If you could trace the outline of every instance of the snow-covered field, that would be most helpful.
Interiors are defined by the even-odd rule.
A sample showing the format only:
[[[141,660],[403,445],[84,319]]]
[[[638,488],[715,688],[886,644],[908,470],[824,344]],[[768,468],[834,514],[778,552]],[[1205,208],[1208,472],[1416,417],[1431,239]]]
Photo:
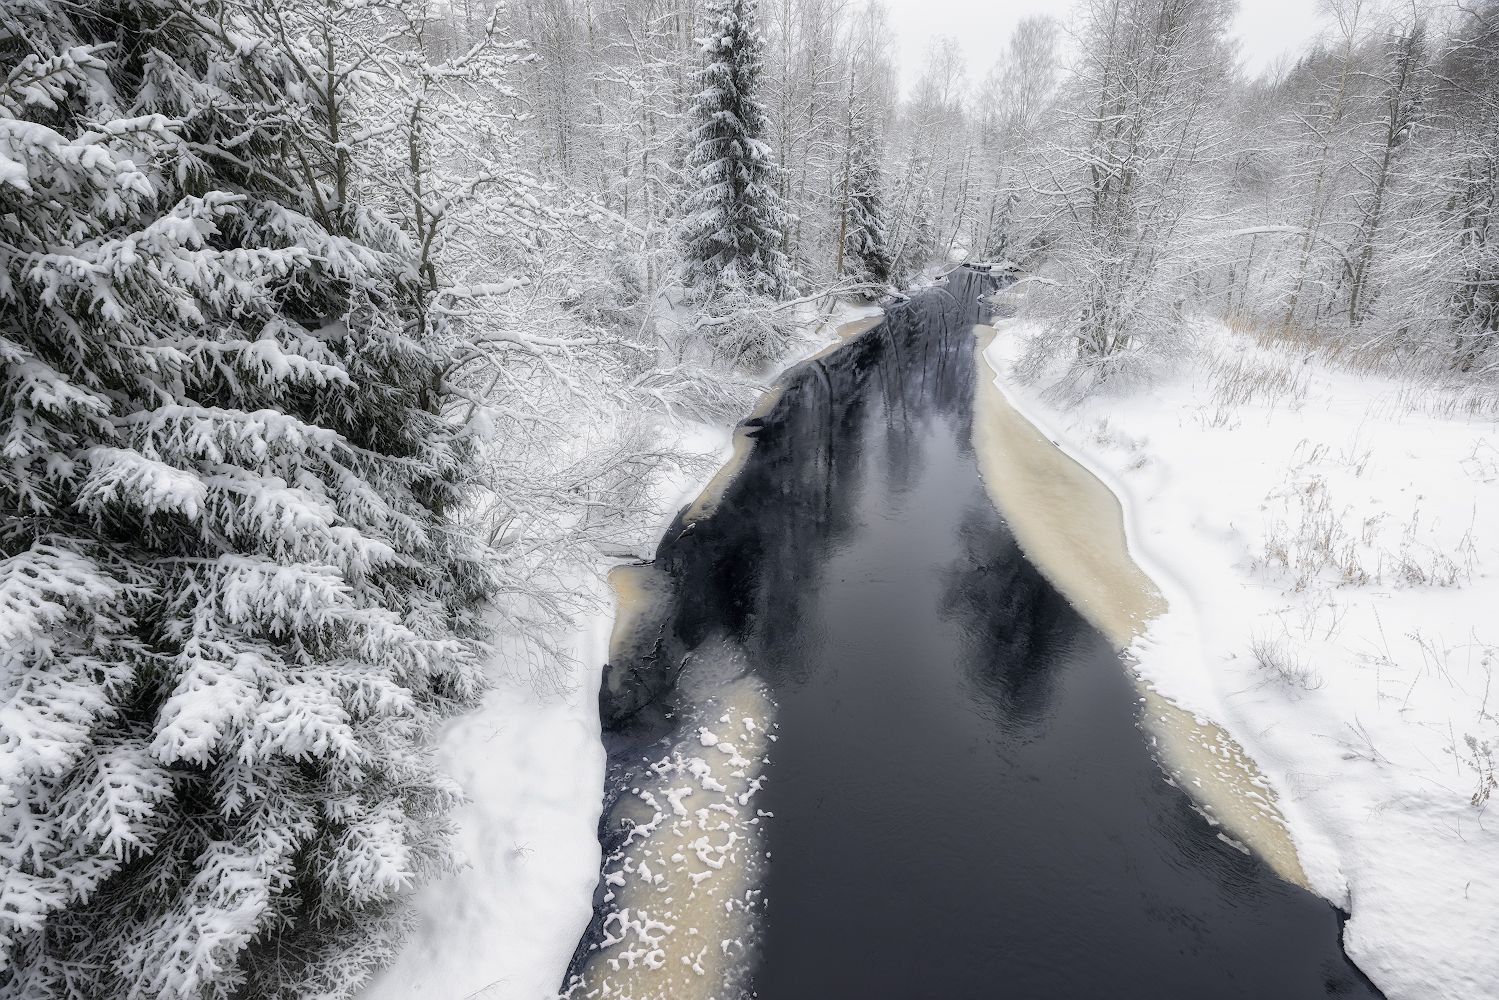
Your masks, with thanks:
[[[380,973],[362,995],[365,1000],[541,1000],[555,996],[576,945],[589,920],[600,871],[599,821],[605,760],[598,718],[599,671],[606,658],[613,608],[600,574],[579,581],[598,597],[596,613],[581,618],[559,644],[571,654],[541,685],[531,664],[500,650],[488,668],[493,687],[480,708],[448,724],[439,743],[442,767],[461,785],[470,802],[455,815],[467,868],[421,888],[412,900],[420,924],[397,961]],[[683,456],[709,459],[705,466],[716,468],[733,459],[733,426],[682,422],[662,426],[663,445]],[[877,308],[840,304],[829,316],[805,308],[802,336],[790,357],[763,380],[767,387],[783,369],[835,342],[844,325],[879,313]],[[660,482],[652,508],[662,518],[651,545],[677,511],[702,492],[710,477],[681,472]],[[683,468],[704,468],[704,463],[683,462]]]
[[[1043,432],[1113,489],[1123,503],[1131,553],[1168,599],[1170,607],[1131,648],[1145,681],[1184,707],[1221,725],[1247,749],[1276,789],[1308,878],[1316,891],[1353,914],[1346,928],[1347,952],[1393,1000],[1491,1000],[1499,991],[1499,820],[1489,810],[1499,743],[1499,692],[1492,683],[1499,652],[1499,435],[1494,410],[1476,399],[1332,365],[1300,344],[1253,338],[1216,324],[1202,327],[1196,352],[1154,385],[1072,401],[1044,377],[1025,384],[1015,366],[1035,328],[1016,320],[996,324],[1000,333],[985,355],[1006,394]]]

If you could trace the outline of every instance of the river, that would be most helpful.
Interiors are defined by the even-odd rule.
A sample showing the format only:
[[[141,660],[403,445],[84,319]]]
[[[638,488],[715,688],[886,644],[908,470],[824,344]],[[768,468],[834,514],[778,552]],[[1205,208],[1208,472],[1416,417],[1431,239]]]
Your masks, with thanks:
[[[852,998],[1291,998],[1379,996],[1340,950],[1341,914],[1289,880],[1218,828],[1160,767],[1140,723],[1142,698],[1115,649],[1028,560],[984,485],[974,448],[975,324],[988,320],[978,301],[996,280],[966,268],[891,310],[882,324],[792,371],[742,429],[739,462],[666,533],[653,563],[620,573],[621,611],[601,702],[611,763],[601,832],[606,858],[594,920],[567,979],[571,996],[638,1000]]]

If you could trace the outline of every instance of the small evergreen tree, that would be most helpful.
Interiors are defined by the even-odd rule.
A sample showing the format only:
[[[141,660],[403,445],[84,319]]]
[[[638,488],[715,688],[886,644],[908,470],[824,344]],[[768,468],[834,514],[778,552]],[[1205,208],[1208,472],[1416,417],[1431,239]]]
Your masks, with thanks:
[[[885,285],[892,281],[893,263],[887,234],[877,142],[873,135],[855,119],[856,125],[850,151],[848,207],[844,231],[842,262],[846,271],[859,280]]]
[[[919,194],[907,228],[906,236],[896,260],[895,270],[902,285],[908,284],[920,277],[922,272],[936,258],[939,247],[939,240],[934,221],[933,198],[929,188],[923,186]]]
[[[462,434],[436,411],[448,355],[417,336],[420,280],[399,229],[346,198],[347,148],[327,142],[328,104],[296,82],[289,61],[316,66],[317,53],[265,37],[221,0],[4,0],[3,166],[0,178],[0,702],[0,996],[12,1000],[190,1000],[347,996],[396,945],[407,920],[396,899],[423,876],[450,864],[445,813],[459,798],[423,748],[442,717],[475,701],[480,687],[469,608],[485,589],[474,547],[445,522],[468,458]]]
[[[763,139],[766,129],[764,108],[757,98],[762,42],[755,25],[757,0],[708,0],[704,13],[709,33],[699,41],[707,58],[701,74],[701,88],[690,109],[688,172],[693,184],[684,206],[687,215],[680,227],[684,283],[698,298],[716,298],[727,288],[737,288],[752,294],[778,296],[786,289],[788,265],[781,249],[784,227],[782,207],[773,182],[772,152]]]
[[[1012,243],[1018,197],[1011,191],[997,191],[991,200],[985,227],[986,236],[982,243],[982,258],[987,261],[996,262],[1007,260],[1015,251]]]

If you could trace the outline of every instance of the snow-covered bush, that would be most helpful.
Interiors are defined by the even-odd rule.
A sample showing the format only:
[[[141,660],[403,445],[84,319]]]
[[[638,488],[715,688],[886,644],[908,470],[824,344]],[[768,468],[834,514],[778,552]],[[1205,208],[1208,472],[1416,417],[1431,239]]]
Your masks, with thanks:
[[[786,355],[792,343],[795,325],[789,312],[776,310],[772,302],[736,284],[723,284],[714,301],[704,306],[703,313],[684,346],[688,360],[708,367],[718,360],[738,369],[757,371]]]
[[[1057,338],[1070,349],[1080,381],[1098,381],[1169,348],[1167,341],[1180,332],[1187,289],[1184,278],[1194,267],[1195,217],[1205,199],[1204,161],[1222,145],[1221,122],[1214,113],[1225,83],[1230,7],[1219,0],[1090,0],[1079,9],[1082,51],[1066,105],[1067,135],[1057,168],[1063,221],[1054,250],[1059,293],[1049,297],[1056,316]]]
[[[445,522],[469,463],[463,432],[439,412],[447,355],[416,336],[420,284],[398,226],[346,197],[324,107],[295,76],[291,55],[218,0],[62,4],[7,0],[0,185],[4,267],[0,272],[0,511],[0,997],[202,998],[347,995],[399,940],[404,919],[394,900],[420,878],[449,864],[444,814],[457,797],[422,748],[437,722],[478,695],[472,607],[489,586],[478,546]]]

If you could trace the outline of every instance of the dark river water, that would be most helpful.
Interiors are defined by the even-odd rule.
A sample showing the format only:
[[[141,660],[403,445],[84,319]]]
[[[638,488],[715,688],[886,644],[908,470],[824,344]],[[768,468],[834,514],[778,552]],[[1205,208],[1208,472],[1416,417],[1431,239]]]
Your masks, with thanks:
[[[669,532],[651,570],[662,578],[660,606],[632,663],[611,663],[602,704],[612,762],[603,837],[617,841],[620,824],[610,814],[634,767],[696,719],[687,694],[696,649],[727,644],[769,695],[778,727],[756,807],[764,812],[763,857],[753,877],[764,901],[732,981],[707,985],[701,996],[768,998],[1291,998],[1379,996],[1340,950],[1340,914],[1220,836],[1158,767],[1139,726],[1137,693],[1116,653],[1025,560],[979,478],[970,440],[977,300],[992,279],[965,269],[889,313],[883,326],[789,375],[785,393],[759,424],[754,452],[711,516]],[[600,928],[612,905],[601,893],[599,919],[579,950],[575,974],[601,959]],[[646,986],[635,998],[679,996],[683,989]]]

